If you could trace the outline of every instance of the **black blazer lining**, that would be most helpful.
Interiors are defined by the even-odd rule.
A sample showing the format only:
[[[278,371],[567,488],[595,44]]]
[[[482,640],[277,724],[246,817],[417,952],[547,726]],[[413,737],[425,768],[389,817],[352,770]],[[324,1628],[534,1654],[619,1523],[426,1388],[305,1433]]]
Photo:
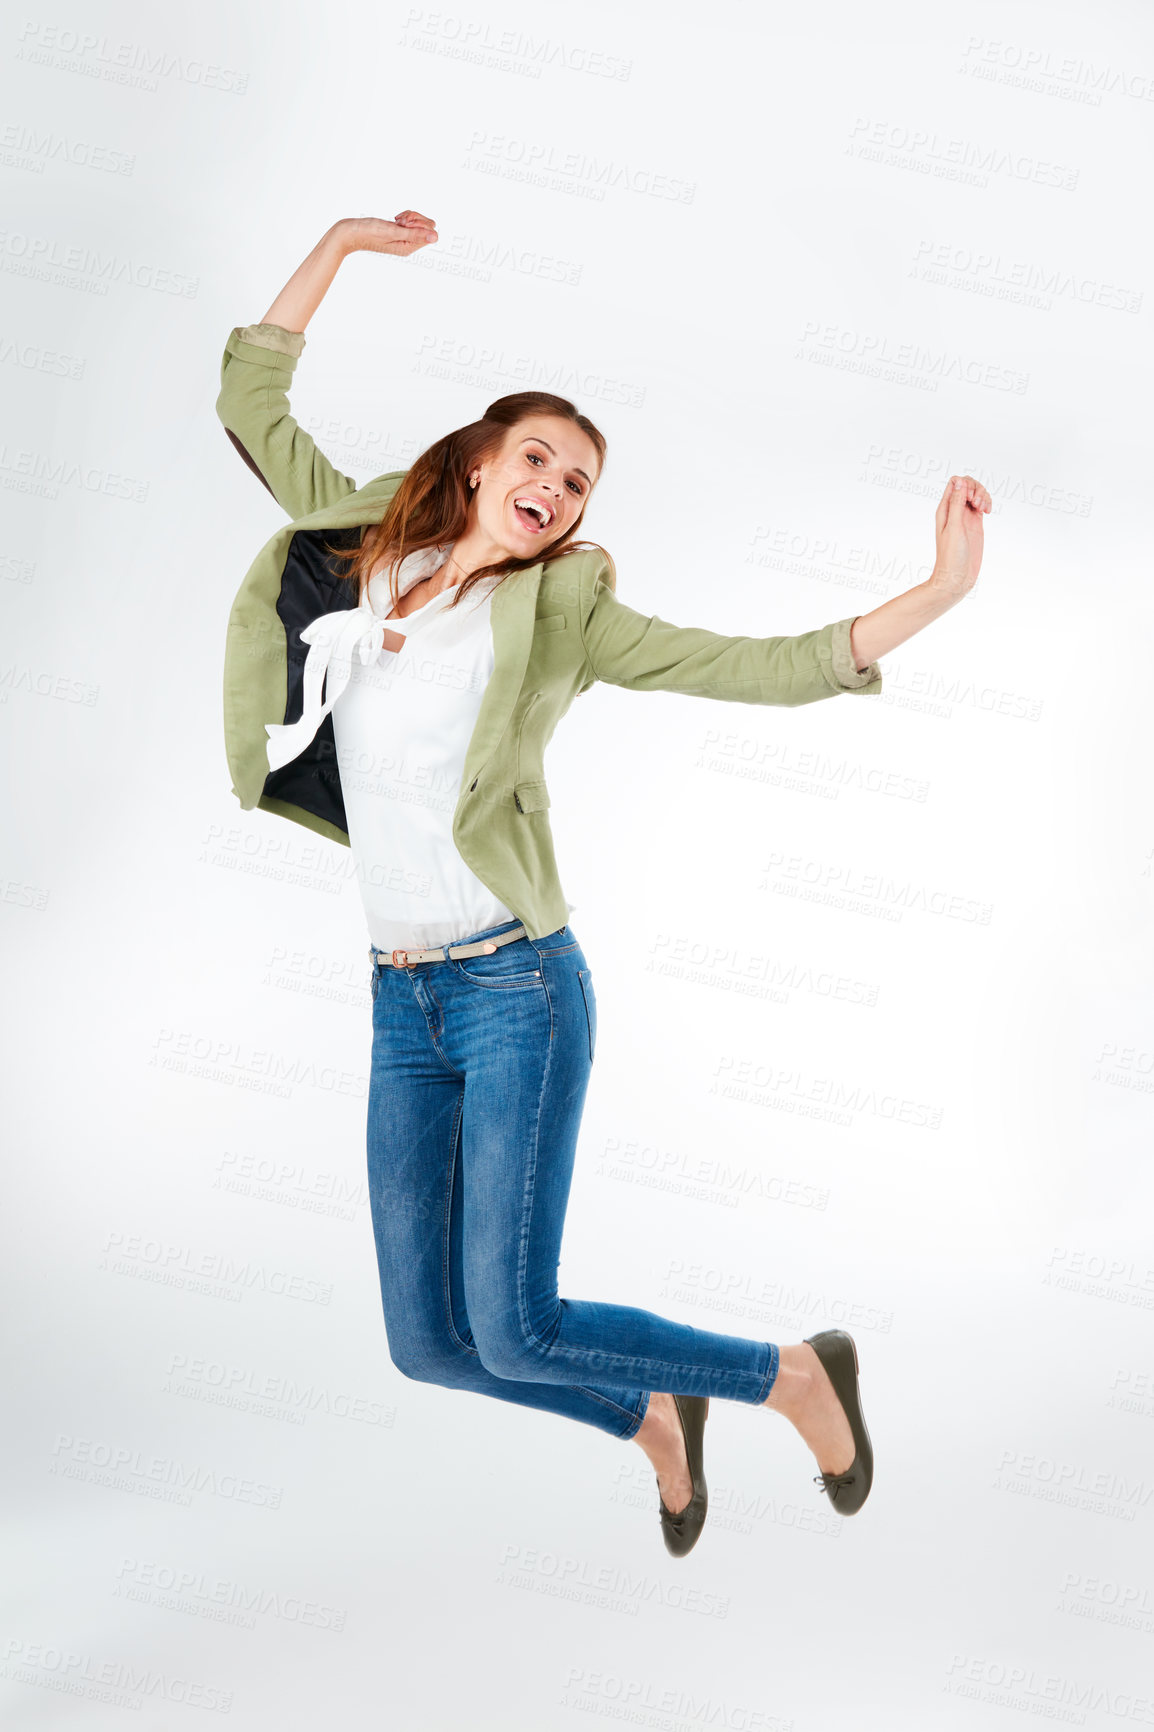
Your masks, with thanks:
[[[286,632],[287,684],[284,724],[299,720],[303,712],[303,672],[309,646],[301,641],[301,631],[319,615],[357,605],[353,585],[339,576],[345,568],[328,554],[325,545],[342,549],[358,546],[364,527],[295,532],[290,542],[276,607]],[[347,819],[340,780],[331,712],[326,715],[310,745],[292,761],[265,776],[263,794],[297,806],[347,832]]]

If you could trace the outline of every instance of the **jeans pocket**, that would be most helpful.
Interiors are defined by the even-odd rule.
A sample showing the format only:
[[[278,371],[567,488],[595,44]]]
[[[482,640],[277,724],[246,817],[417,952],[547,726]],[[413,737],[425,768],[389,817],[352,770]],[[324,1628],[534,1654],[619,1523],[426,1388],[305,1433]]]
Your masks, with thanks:
[[[596,998],[593,986],[591,971],[587,969],[579,969],[578,974],[585,1006],[588,1031],[589,1053],[591,1063],[595,1055],[597,1024],[597,1015]]]
[[[540,986],[542,982],[540,959],[536,948],[526,936],[498,947],[495,951],[464,958],[451,958],[451,965],[457,974],[478,985],[500,990]]]

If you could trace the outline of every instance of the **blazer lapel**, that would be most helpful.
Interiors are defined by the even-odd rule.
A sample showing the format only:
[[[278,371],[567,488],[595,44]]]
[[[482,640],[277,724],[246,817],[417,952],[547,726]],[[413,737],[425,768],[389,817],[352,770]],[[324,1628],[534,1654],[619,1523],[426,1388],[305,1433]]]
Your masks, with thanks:
[[[494,669],[487,683],[467,751],[462,778],[462,788],[467,787],[495,751],[509,723],[520,694],[534,633],[536,602],[544,561],[530,568],[507,575],[496,586],[491,596],[490,615],[494,647]]]

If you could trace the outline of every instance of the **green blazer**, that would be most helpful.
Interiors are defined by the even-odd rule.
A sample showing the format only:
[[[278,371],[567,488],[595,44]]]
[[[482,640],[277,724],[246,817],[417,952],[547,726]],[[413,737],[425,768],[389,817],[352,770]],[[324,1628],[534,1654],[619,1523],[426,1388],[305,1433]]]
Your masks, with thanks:
[[[537,939],[557,930],[569,917],[552,846],[543,753],[571,701],[598,680],[639,691],[669,691],[733,702],[794,707],[847,691],[875,695],[883,685],[876,661],[859,673],[849,648],[853,616],[796,636],[728,636],[637,612],[618,599],[613,562],[600,550],[574,552],[502,578],[492,593],[491,616],[495,661],[469,744],[451,830],[463,860]],[[384,474],[360,486],[333,466],[289,413],[288,389],[306,338],[268,323],[233,329],[225,345],[216,411],[232,443],[290,519],[261,549],[240,586],[227,621],[224,673],[224,730],[228,762],[239,805],[278,814],[340,844],[349,845],[331,714],[300,758],[270,774],[265,723],[296,721],[302,710],[303,628],[320,614],[354,604],[350,585],[339,581],[323,543],[349,547],[382,516],[406,472]]]

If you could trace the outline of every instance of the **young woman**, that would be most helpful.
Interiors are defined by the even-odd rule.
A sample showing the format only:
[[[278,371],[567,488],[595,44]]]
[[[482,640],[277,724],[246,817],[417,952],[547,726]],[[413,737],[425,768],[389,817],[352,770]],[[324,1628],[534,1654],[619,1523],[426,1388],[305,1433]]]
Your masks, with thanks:
[[[352,847],[369,925],[373,1030],[367,1136],[371,1203],[389,1354],[404,1375],[552,1412],[640,1445],[655,1469],[666,1549],[683,1557],[699,1539],[708,1503],[702,1436],[711,1396],[758,1406],[789,1419],[817,1459],[816,1480],[840,1515],[859,1511],[872,1485],[873,1457],[859,1397],[857,1344],[837,1328],[787,1345],[703,1331],[633,1306],[557,1295],[557,1270],[580,1121],[596,1045],[596,1001],[590,967],[570,923],[550,840],[543,752],[561,714],[596,681],[751,703],[796,705],[882,687],[877,661],[967,595],[978,575],[989,494],[972,476],[952,477],[936,509],[936,561],[929,579],[872,611],[793,637],[726,636],[635,612],[617,598],[613,563],[598,545],[575,539],[606,461],[603,435],[569,400],[531,390],[497,399],[481,418],[435,441],[410,467],[359,486],[325,458],[289,412],[287,389],[310,321],[346,255],[362,250],[403,257],[437,241],[434,220],[406,209],[395,220],[347,219],[334,223],[255,326],[235,328],[226,345],[217,411],[234,444],[291,519],[256,559],[230,615],[225,674],[225,732],[237,797]],[[653,504],[649,460],[623,484]]]

